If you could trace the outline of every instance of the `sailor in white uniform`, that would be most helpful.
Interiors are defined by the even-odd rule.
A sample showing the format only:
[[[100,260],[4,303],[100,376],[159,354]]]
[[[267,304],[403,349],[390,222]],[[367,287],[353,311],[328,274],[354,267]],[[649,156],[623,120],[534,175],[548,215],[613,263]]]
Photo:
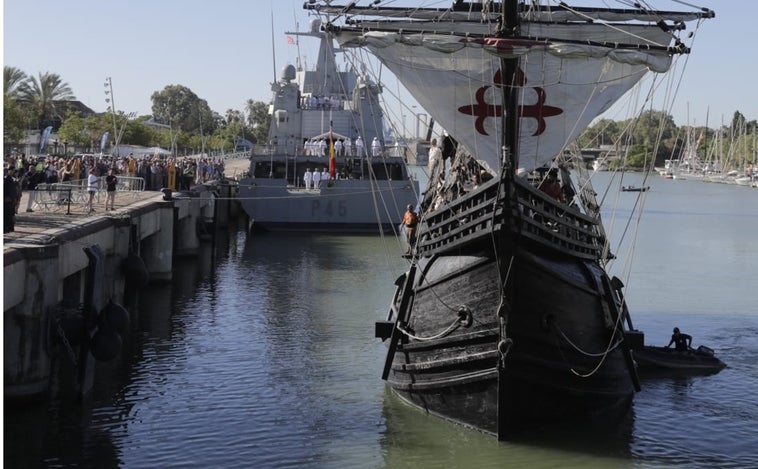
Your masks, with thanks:
[[[319,187],[321,177],[321,173],[316,169],[317,170],[314,170],[312,178],[313,178],[313,189],[318,189]]]
[[[363,148],[364,147],[362,137],[359,135],[355,141],[356,155],[359,159],[364,157]]]
[[[307,168],[305,173],[304,174],[304,178],[305,186],[306,190],[310,190],[312,185],[313,179],[313,174],[310,169],[311,168]]]
[[[373,157],[377,157],[381,156],[381,144],[376,136],[373,140],[372,143],[372,155]]]

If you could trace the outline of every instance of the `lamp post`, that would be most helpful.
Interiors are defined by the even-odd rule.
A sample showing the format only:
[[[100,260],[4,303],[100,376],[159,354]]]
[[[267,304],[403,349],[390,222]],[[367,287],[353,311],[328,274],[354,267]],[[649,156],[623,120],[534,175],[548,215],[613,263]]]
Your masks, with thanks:
[[[125,119],[121,126],[117,135],[116,136],[114,148],[112,156],[119,157],[118,151],[118,147],[126,127],[129,120],[134,118],[138,114],[135,112],[131,112],[125,115]]]
[[[111,112],[112,116],[113,128],[113,134],[114,136],[118,135],[118,130],[116,122],[116,118],[115,113],[116,113],[115,102],[112,85],[111,77],[106,77],[104,85],[105,89],[105,101],[107,105],[108,103],[107,111]]]

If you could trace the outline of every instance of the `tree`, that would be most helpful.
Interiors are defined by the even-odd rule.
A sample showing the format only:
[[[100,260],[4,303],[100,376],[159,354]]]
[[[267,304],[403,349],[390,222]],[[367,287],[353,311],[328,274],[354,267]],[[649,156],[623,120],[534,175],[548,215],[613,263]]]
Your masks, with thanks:
[[[22,71],[17,68],[8,66],[4,66],[4,95],[3,136],[5,142],[18,142],[24,139],[30,118],[31,117],[27,109],[18,101],[19,93],[19,88],[24,82],[28,80],[28,76]]]
[[[161,92],[156,92],[151,95],[153,115],[156,121],[167,124],[184,132],[209,135],[216,131],[217,123],[216,117],[205,100],[201,99],[187,87],[180,85],[168,85]]]
[[[4,66],[4,94],[5,98],[18,99],[19,87],[29,79],[26,73],[15,67],[8,66]]]
[[[148,116],[144,116],[134,120],[129,120],[126,125],[121,143],[142,146],[154,146],[158,144],[157,133],[143,122],[148,119]]]
[[[63,120],[64,116],[60,116],[57,111],[55,105],[55,101],[66,100],[74,100],[75,98],[71,89],[67,83],[63,82],[59,75],[48,72],[43,73],[39,72],[38,78],[33,76],[19,85],[18,90],[19,100],[27,102],[40,128],[53,124],[56,118]]]
[[[250,130],[250,139],[253,143],[264,144],[268,142],[269,129],[271,120],[268,109],[269,106],[266,103],[249,99],[246,104],[247,120],[248,127]]]
[[[93,150],[93,146],[98,142],[104,132],[110,130],[111,125],[107,115],[92,115],[82,118],[78,112],[70,110],[58,131],[58,136],[65,141],[76,148]]]
[[[601,119],[594,125],[585,130],[579,140],[581,147],[586,148],[599,148],[604,145],[614,145],[619,137],[620,133],[618,122],[607,119]]]
[[[23,140],[26,135],[27,128],[26,124],[30,118],[28,114],[17,101],[4,95],[3,133],[4,142],[19,142]]]

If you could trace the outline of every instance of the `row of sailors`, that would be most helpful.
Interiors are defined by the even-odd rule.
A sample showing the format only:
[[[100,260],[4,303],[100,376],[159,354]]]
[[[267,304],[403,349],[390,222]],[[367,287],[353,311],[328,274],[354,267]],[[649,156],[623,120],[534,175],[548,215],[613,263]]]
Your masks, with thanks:
[[[361,157],[365,157],[364,148],[364,144],[362,139],[359,135],[353,148],[350,138],[343,139],[338,139],[334,141],[335,156],[342,157],[346,156],[351,157],[356,156]],[[304,143],[304,152],[306,156],[314,156],[325,157],[329,156],[329,144],[325,138],[323,138],[313,141],[309,140]],[[371,156],[378,157],[382,155],[382,144],[375,136],[371,145]]]
[[[314,189],[318,189],[321,181],[327,181],[331,179],[331,174],[324,168],[320,173],[317,169],[312,172],[310,168],[307,168],[305,172],[303,177],[305,185],[306,190]]]
[[[326,96],[318,96],[310,95],[302,98],[302,102],[301,104],[304,109],[322,109],[333,110],[340,109],[341,105],[341,101],[339,98]]]

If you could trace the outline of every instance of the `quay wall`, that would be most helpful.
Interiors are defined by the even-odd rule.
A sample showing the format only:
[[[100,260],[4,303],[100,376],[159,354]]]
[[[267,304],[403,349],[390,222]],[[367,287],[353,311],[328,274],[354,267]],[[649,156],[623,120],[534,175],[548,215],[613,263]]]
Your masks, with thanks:
[[[197,186],[192,191],[172,194],[145,193],[144,197],[114,211],[67,218],[54,228],[44,215],[36,219],[39,226],[30,233],[4,243],[3,295],[4,323],[4,390],[6,399],[31,399],[49,394],[55,358],[61,356],[60,362],[70,357],[77,369],[76,392],[83,396],[89,393],[94,371],[94,357],[98,351],[93,345],[102,323],[103,309],[112,302],[120,306],[125,302],[125,293],[135,281],[125,266],[125,259],[137,260],[144,265],[145,278],[152,282],[171,281],[173,256],[191,256],[196,254],[203,237],[203,229],[215,220],[217,200],[214,187]],[[91,255],[93,248],[102,254],[102,265],[97,266]],[[72,316],[79,320],[71,321],[71,309],[78,311]],[[224,214],[229,216],[228,202]]]

